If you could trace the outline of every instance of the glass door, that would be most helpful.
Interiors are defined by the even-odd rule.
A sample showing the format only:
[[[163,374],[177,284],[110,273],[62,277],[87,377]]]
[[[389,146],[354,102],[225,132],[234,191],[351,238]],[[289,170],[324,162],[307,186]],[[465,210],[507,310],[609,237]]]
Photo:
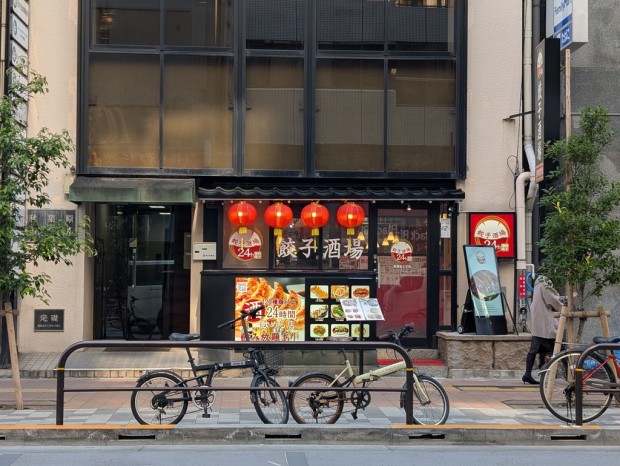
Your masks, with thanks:
[[[381,334],[391,329],[397,331],[406,324],[413,323],[415,332],[411,337],[415,339],[427,339],[427,293],[428,285],[427,276],[428,210],[407,208],[400,209],[378,209],[377,242],[377,260],[379,284],[377,294],[385,318],[384,322],[377,322],[377,334]]]
[[[187,332],[189,327],[189,239],[190,217],[189,206],[154,206],[97,204],[95,227],[97,248],[95,285],[95,338],[132,339],[166,339],[172,331]]]

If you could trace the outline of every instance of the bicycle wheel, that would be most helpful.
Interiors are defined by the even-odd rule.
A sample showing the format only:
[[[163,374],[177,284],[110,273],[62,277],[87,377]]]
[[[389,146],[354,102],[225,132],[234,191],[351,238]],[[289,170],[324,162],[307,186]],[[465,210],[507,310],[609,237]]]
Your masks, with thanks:
[[[188,408],[189,395],[186,391],[170,390],[162,390],[166,387],[186,387],[185,383],[180,377],[173,373],[163,372],[155,372],[142,377],[138,381],[137,388],[153,388],[150,390],[137,390],[131,393],[131,409],[134,416],[140,424],[176,424],[181,421]]]
[[[251,391],[251,399],[254,405],[256,411],[260,419],[266,424],[285,424],[288,422],[289,412],[287,400],[283,391],[279,390],[271,390],[267,387],[281,387],[276,381],[270,377],[258,376],[253,381],[252,387],[261,389]]]
[[[436,380],[429,376],[423,375],[417,375],[418,383],[414,379],[413,394],[413,420],[415,424],[426,425],[438,425],[443,424],[447,421],[449,414],[449,400],[447,394],[441,384]],[[402,392],[400,405],[403,410],[405,409],[405,400],[406,392]],[[405,384],[402,388],[407,388]]]
[[[309,373],[298,378],[290,387],[309,389],[305,390],[291,391],[289,395],[289,408],[292,416],[298,424],[308,424],[312,423],[321,424],[334,424],[342,414],[345,398],[345,392],[329,390],[330,385],[339,386],[334,383],[334,378],[327,374],[321,373]]]
[[[571,423],[575,423],[575,392],[574,388],[575,374],[575,366],[581,354],[579,351],[570,350],[558,354],[547,363],[541,372],[540,381],[540,391],[543,402],[549,411],[560,420]],[[600,356],[593,354],[584,362],[583,383],[583,397],[582,406],[583,422],[589,422],[601,416],[609,406],[613,397],[612,393],[593,393],[588,389],[609,387],[614,378],[607,364],[601,365],[603,361]]]

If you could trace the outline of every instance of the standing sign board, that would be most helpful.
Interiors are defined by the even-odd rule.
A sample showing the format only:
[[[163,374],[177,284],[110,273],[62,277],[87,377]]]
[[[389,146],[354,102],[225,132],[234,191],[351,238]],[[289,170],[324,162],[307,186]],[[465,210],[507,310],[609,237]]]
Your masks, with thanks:
[[[464,252],[469,284],[475,316],[476,333],[486,335],[502,335],[507,333],[507,328],[505,315],[504,302],[499,276],[497,259],[494,246],[478,246],[464,245]]]

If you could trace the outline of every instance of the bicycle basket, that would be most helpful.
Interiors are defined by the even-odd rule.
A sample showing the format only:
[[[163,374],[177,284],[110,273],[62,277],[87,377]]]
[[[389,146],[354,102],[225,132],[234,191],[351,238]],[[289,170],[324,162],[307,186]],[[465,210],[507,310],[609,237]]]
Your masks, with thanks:
[[[259,350],[257,357],[258,364],[260,369],[272,375],[277,374],[284,365],[284,350]]]

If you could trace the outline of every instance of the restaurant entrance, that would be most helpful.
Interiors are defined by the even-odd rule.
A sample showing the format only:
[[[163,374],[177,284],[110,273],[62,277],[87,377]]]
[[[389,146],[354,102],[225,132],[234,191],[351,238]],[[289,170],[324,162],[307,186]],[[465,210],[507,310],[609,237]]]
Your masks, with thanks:
[[[95,272],[94,331],[95,338],[108,339],[167,339],[170,332],[187,332],[189,327],[190,239],[191,215],[190,206],[96,204],[95,238],[97,251]]]
[[[414,323],[415,338],[427,339],[428,287],[427,273],[428,229],[428,209],[379,208],[377,214],[377,255],[378,283],[377,296],[386,320],[377,323],[377,330],[379,334],[402,328],[406,324]]]

